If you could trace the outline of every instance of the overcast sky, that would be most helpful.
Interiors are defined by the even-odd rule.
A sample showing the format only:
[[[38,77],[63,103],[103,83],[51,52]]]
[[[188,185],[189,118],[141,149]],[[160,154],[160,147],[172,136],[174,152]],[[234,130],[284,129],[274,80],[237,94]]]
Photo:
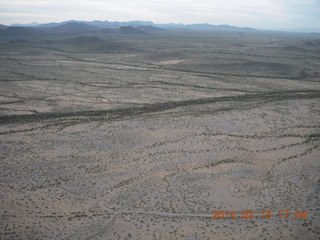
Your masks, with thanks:
[[[67,20],[100,20],[119,21],[142,20],[148,20],[158,23],[184,23],[188,24],[193,23],[228,24],[230,25],[251,27],[263,29],[284,29],[297,28],[320,29],[320,0],[0,0],[0,24],[26,23],[37,22],[41,23],[50,22],[59,22]]]

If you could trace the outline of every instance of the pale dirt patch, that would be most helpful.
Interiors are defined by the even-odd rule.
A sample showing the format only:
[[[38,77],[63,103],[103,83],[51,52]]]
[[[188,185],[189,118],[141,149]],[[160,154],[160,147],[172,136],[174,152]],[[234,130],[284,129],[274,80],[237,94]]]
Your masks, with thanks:
[[[184,60],[165,60],[167,61],[163,61],[159,62],[159,64],[164,65],[170,65],[180,63],[186,61]]]

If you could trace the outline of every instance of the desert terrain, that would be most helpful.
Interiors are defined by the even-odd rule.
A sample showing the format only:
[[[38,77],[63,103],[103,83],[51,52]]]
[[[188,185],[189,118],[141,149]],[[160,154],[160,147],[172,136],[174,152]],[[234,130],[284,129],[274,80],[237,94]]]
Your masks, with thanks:
[[[301,34],[268,32],[206,31],[161,31],[150,34],[121,34],[105,34],[78,36],[0,36],[0,187],[0,239],[195,239],[319,239],[320,234],[320,36],[316,34]],[[212,219],[214,211],[236,211],[239,217],[242,211],[254,211],[254,219],[232,218]],[[307,211],[307,218],[295,218],[295,211]],[[271,211],[273,217],[268,219],[261,217],[260,211]],[[280,218],[279,211],[290,211],[289,218]]]

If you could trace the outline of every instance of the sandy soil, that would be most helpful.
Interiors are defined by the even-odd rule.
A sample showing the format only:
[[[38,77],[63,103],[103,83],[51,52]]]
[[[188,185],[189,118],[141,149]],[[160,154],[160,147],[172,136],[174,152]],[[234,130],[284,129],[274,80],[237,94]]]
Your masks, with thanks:
[[[261,44],[253,45],[257,39],[249,38],[248,42],[237,47],[231,38],[229,52],[222,53],[203,51],[202,47],[210,44],[205,42],[198,48],[193,47],[194,65],[192,71],[185,71],[181,68],[167,68],[163,65],[184,64],[178,60],[165,60],[175,52],[159,53],[158,64],[148,63],[150,58],[156,59],[155,53],[138,53],[128,58],[128,54],[88,54],[61,52],[51,49],[2,46],[0,58],[1,83],[0,152],[0,239],[235,239],[320,239],[320,188],[320,104],[319,68],[319,57],[306,52],[302,60],[300,51],[292,61],[281,57],[293,57],[295,53],[268,51],[262,56]],[[267,54],[272,55],[268,61],[283,61],[291,67],[306,68],[309,76],[297,79],[294,72],[280,76],[267,76],[269,69],[256,70],[249,68],[247,75],[225,74],[221,66],[211,73],[200,66],[207,56],[207,63],[216,58],[225,65],[232,52],[232,58],[243,58],[242,47],[247,51],[248,46],[254,55],[245,57],[252,61],[266,61]],[[211,219],[214,211],[237,211],[237,218]],[[242,219],[241,211],[254,211],[254,219]],[[307,210],[307,218],[295,219],[295,212]],[[262,218],[261,211],[272,211],[272,219]],[[281,219],[278,212],[290,210],[289,218]],[[268,48],[274,39],[260,37]],[[287,42],[279,38],[277,49]],[[184,43],[179,56],[186,54]],[[212,48],[220,47],[212,43]]]
[[[183,60],[166,60],[168,61],[163,61],[159,62],[159,64],[168,65],[180,63],[185,61]]]

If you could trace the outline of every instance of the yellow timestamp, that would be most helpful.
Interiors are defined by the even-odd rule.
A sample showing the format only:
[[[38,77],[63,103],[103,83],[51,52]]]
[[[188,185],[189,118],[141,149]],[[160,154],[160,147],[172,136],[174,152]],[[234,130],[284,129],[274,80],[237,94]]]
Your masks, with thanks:
[[[212,211],[213,215],[211,218],[214,219],[233,219],[231,218],[238,219],[271,219],[276,216],[280,218],[281,219],[295,218],[296,219],[305,219],[309,216],[307,216],[307,212],[306,210],[298,211],[286,211],[286,210],[274,212],[266,210],[267,211],[251,211],[253,210],[245,211],[230,211],[226,210],[222,211],[215,211]]]

